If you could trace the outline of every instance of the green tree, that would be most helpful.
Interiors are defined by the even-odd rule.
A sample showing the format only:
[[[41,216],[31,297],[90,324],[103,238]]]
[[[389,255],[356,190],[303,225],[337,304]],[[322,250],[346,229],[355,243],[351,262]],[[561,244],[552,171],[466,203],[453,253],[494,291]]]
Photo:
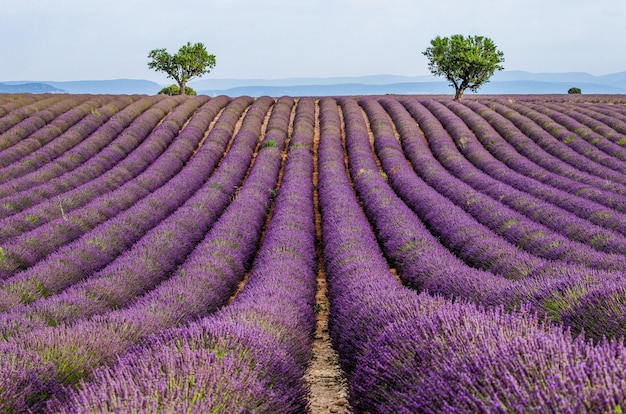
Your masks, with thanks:
[[[580,88],[576,87],[572,87],[568,90],[568,94],[581,94],[582,92]]]
[[[148,63],[148,67],[160,72],[165,72],[168,76],[176,81],[179,87],[179,94],[185,94],[185,86],[187,82],[195,78],[209,73],[216,63],[215,56],[208,53],[205,47],[202,43],[198,43],[192,44],[188,41],[187,44],[182,46],[176,54],[172,55],[168,53],[165,49],[155,49],[151,51],[147,57],[151,59]]]
[[[458,34],[450,37],[442,37],[438,36],[430,42],[432,44],[423,53],[429,60],[428,68],[435,76],[444,76],[455,89],[455,101],[460,101],[466,88],[476,92],[478,88],[488,81],[495,71],[504,69],[501,64],[504,60],[503,52],[499,51],[491,39],[481,36],[465,36]]]
[[[178,85],[174,84],[172,84],[160,90],[158,94],[163,94],[172,96],[181,94],[180,93],[180,89]],[[192,96],[196,96],[197,92],[192,88],[186,85],[185,90],[185,95]]]

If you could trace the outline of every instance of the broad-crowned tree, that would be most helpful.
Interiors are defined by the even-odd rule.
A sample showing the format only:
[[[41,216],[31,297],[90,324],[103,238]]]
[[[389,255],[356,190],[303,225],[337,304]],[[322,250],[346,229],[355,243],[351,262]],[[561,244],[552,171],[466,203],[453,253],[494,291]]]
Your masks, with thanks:
[[[469,89],[476,92],[478,88],[488,81],[495,71],[504,69],[501,64],[504,60],[503,52],[499,51],[491,39],[481,36],[465,36],[458,34],[450,37],[437,37],[431,41],[431,45],[423,53],[429,60],[428,68],[435,76],[444,76],[455,89],[455,100],[459,101],[462,97],[465,90]]]
[[[177,83],[179,87],[179,94],[185,94],[185,86],[187,82],[193,79],[209,73],[216,63],[215,56],[208,53],[205,47],[202,43],[198,43],[192,44],[188,41],[187,44],[182,46],[176,54],[170,54],[164,49],[155,49],[150,52],[148,56],[151,59],[148,64],[148,67],[167,74],[169,78],[174,79]]]

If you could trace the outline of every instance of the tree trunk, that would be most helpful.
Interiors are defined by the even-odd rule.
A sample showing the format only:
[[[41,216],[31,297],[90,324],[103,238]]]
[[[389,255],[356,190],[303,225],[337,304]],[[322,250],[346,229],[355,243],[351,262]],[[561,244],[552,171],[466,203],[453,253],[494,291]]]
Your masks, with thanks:
[[[463,95],[465,88],[458,88],[456,91],[454,99],[454,101],[460,101]]]
[[[184,95],[185,93],[185,87],[186,81],[185,83],[184,81],[179,84],[179,95]]]

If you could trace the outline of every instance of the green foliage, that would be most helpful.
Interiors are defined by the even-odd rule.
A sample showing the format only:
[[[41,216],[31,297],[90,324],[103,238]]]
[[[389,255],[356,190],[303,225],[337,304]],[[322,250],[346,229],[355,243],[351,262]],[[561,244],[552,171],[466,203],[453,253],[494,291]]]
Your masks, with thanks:
[[[458,34],[450,37],[437,37],[431,41],[431,45],[423,53],[429,60],[428,68],[435,76],[444,76],[455,89],[455,100],[459,102],[466,88],[476,92],[479,87],[486,83],[496,70],[500,70],[504,68],[501,64],[504,60],[503,52],[499,51],[491,39],[481,36],[465,36]]]
[[[262,143],[261,148],[273,147],[277,147],[278,144],[276,140],[274,139],[269,139],[267,140],[266,140]]]
[[[192,44],[188,41],[187,44],[182,46],[176,54],[170,54],[164,49],[155,49],[151,51],[147,57],[151,59],[148,63],[148,67],[157,71],[166,73],[168,77],[175,80],[179,87],[179,94],[185,94],[185,86],[187,82],[195,78],[209,73],[216,63],[215,56],[208,53],[205,47],[202,43],[198,43]]]
[[[177,84],[172,84],[172,85],[165,87],[159,91],[159,94],[163,94],[171,96],[180,95],[180,88]],[[188,86],[186,86],[184,92],[185,95],[191,96],[195,96],[198,94],[195,90]]]
[[[576,87],[572,87],[568,90],[568,94],[581,94],[582,92],[580,88]]]

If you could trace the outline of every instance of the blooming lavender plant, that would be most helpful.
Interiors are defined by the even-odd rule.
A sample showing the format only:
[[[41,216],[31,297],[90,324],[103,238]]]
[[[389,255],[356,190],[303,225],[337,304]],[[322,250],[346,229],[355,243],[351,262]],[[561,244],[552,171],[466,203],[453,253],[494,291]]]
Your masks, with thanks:
[[[50,114],[44,114],[46,108],[68,99],[68,96],[56,95],[51,95],[43,99],[38,99],[33,102],[24,101],[25,105],[18,106],[11,111],[0,118],[0,150],[3,150],[13,145],[26,136],[32,129],[32,124],[26,119],[35,114],[39,114],[43,117],[50,116]],[[26,125],[20,125],[24,120]],[[49,117],[44,122],[51,120]],[[72,96],[70,99],[74,99]]]
[[[47,328],[36,330],[18,338],[13,338],[0,345],[4,352],[17,343],[34,353],[45,356],[46,361],[52,362],[55,368],[46,372],[46,383],[70,385],[88,377],[99,366],[113,364],[117,355],[127,352],[130,347],[144,337],[176,326],[192,319],[208,315],[225,304],[243,278],[256,250],[272,196],[271,190],[275,188],[282,157],[282,147],[287,135],[287,122],[281,134],[275,127],[270,138],[276,144],[265,147],[261,142],[259,153],[238,196],[231,204],[211,230],[170,279],[160,284],[157,289],[140,298],[131,306],[67,326],[63,325],[51,329]],[[258,98],[257,111],[248,110],[247,114],[258,121],[256,132],[258,136],[264,116],[272,102],[269,98]],[[40,392],[29,397],[35,404],[50,397],[48,392]],[[238,132],[245,134],[254,134],[253,128],[249,127]],[[4,399],[11,400],[18,396],[2,395]],[[279,118],[290,120],[279,111]]]
[[[29,198],[39,197],[46,200],[9,217],[0,220],[0,243],[7,239],[33,229],[89,203],[98,197],[106,197],[106,194],[119,188],[145,171],[160,153],[152,151],[139,151],[133,155],[132,150],[141,145],[147,145],[145,134],[122,133],[104,150],[80,167],[46,183],[35,187],[29,193]],[[132,116],[120,117],[125,111],[114,115],[120,122],[113,121],[105,133],[114,136],[119,133],[135,118]],[[208,107],[216,106],[215,110],[226,103],[226,97],[214,98]],[[136,103],[141,104],[146,110],[150,101],[142,100]],[[155,158],[148,157],[151,153]],[[191,140],[188,145],[194,145]],[[22,204],[25,198],[21,198]]]
[[[73,322],[79,319],[103,313],[126,305],[140,295],[145,293],[170,276],[218,218],[243,178],[246,169],[241,167],[241,155],[247,155],[249,163],[256,144],[255,137],[243,135],[244,139],[236,139],[218,169],[198,191],[170,216],[150,231],[123,254],[107,266],[80,283],[73,285],[63,293],[35,303],[30,306],[20,306],[7,315],[0,316],[0,331],[6,337],[25,333],[38,327]],[[229,104],[222,114],[193,160],[185,168],[185,174],[201,174],[217,165],[233,133],[235,125],[244,110],[251,102],[252,98],[238,98]],[[207,106],[200,109],[198,120],[205,122],[203,132],[212,118],[210,111],[217,112],[218,107]],[[30,318],[28,323],[19,323],[26,317]],[[193,123],[187,127],[195,128]]]
[[[391,258],[403,281],[410,286],[451,297],[462,297],[476,303],[506,306],[510,311],[526,301],[534,310],[570,327],[576,332],[584,330],[587,336],[598,340],[605,336],[616,337],[624,334],[620,325],[624,319],[619,310],[625,296],[620,273],[602,273],[583,268],[565,266],[560,270],[532,279],[512,283],[465,266],[426,232],[418,231],[422,225],[400,208],[401,204],[389,202],[393,197],[385,194],[384,185],[378,184],[378,191],[366,190],[367,196],[363,200],[376,227],[376,233],[384,248],[386,255]],[[403,188],[410,188],[412,179],[399,146],[392,134],[380,135],[385,120],[374,117],[375,146],[387,171],[394,171],[388,175],[390,183],[401,193]],[[406,142],[411,134],[411,126],[415,128],[399,105],[390,105],[386,99],[385,103]],[[423,157],[413,165],[420,167],[427,163],[427,157]],[[426,151],[414,151],[411,153],[423,155]],[[377,204],[371,204],[377,198]]]
[[[323,214],[324,249],[331,301],[331,334],[348,377],[351,404],[356,412],[455,412],[537,410],[575,412],[583,409],[605,411],[619,410],[624,397],[618,385],[622,382],[623,370],[612,365],[623,366],[624,345],[619,341],[595,346],[581,339],[575,340],[561,329],[542,325],[533,314],[506,313],[474,307],[461,301],[453,303],[424,294],[412,296],[393,279],[347,181],[339,139],[340,129],[336,109],[322,100],[322,140],[320,144],[320,203]],[[592,367],[598,368],[608,387],[584,387],[596,377]],[[551,352],[559,353],[559,364],[552,364]]]
[[[552,134],[558,138],[565,136],[563,142],[570,146],[582,154],[600,164],[605,165],[615,170],[624,172],[626,169],[624,162],[626,159],[626,150],[620,146],[604,138],[600,135],[591,130],[579,121],[564,112],[555,111],[547,105],[542,106],[532,103],[527,103],[522,105],[532,110],[531,115],[539,122],[547,122],[546,118],[551,119],[558,124],[559,128],[553,125],[549,128]]]
[[[406,412],[438,413],[443,412],[465,413],[480,412],[619,412],[625,400],[623,367],[626,360],[626,349],[621,341],[601,343],[595,346],[558,328],[546,326],[532,313],[505,313],[498,309],[484,309],[461,303],[445,304],[438,308],[429,303],[434,299],[420,294],[420,311],[414,318],[391,325],[364,352],[350,385],[357,411],[389,413]]]
[[[179,171],[195,148],[182,141],[175,141],[168,151],[141,176],[115,193],[121,205],[110,203],[116,198],[104,197],[79,210],[69,218],[63,217],[18,238],[25,244],[11,243],[1,263],[3,270],[8,274],[12,266],[27,266],[41,258],[55,246],[59,246],[63,239],[72,240],[83,233],[87,233],[73,244],[67,245],[40,264],[3,282],[3,289],[21,297],[21,301],[26,303],[43,296],[47,296],[68,286],[77,280],[109,263],[127,247],[136,241],[148,230],[182,204],[206,179],[211,171],[204,170],[205,176],[179,174],[176,179],[170,180],[172,171]],[[172,139],[175,131],[171,125],[160,130],[162,139],[168,138]],[[92,230],[90,226],[100,223],[108,217],[114,217],[112,221],[105,222]],[[183,109],[183,113],[193,111],[197,103]],[[142,200],[133,205],[137,199]],[[20,253],[12,255],[11,251]],[[197,142],[201,136],[196,136]]]
[[[525,134],[532,139],[546,151],[565,162],[570,164],[581,171],[598,176],[602,179],[608,179],[622,184],[626,184],[626,180],[621,173],[598,163],[590,163],[588,158],[576,151],[572,147],[557,139],[551,134],[527,116],[523,107],[508,107],[505,102],[497,101],[490,101],[485,103],[491,108],[504,116],[512,122]],[[550,119],[549,124],[556,125]]]
[[[69,100],[64,101],[66,107],[64,112],[60,114],[54,119],[46,125],[44,119],[44,127],[38,129],[14,145],[0,152],[0,165],[5,167],[34,152],[47,143],[55,139],[86,116],[93,112],[97,108],[105,113],[101,114],[107,117],[113,114],[107,113],[108,105],[115,100],[114,96],[106,95],[108,96],[90,96],[83,99],[79,96],[76,100]],[[129,99],[122,100],[118,98],[120,106],[118,110],[132,101]],[[42,119],[33,114],[33,118]]]
[[[430,156],[415,124],[410,122],[410,116],[402,108],[397,101],[387,100],[383,102],[392,113],[393,119],[400,123],[398,127],[402,143],[418,174],[433,188],[472,215],[475,219],[512,243],[535,255],[548,259],[581,264],[594,268],[619,269],[623,250],[626,245],[626,238],[614,232],[601,228],[565,212],[561,214],[552,214],[538,223],[506,206],[500,201],[481,193],[478,188],[473,187],[449,173],[445,168]],[[407,169],[406,163],[385,113],[375,101],[362,99],[361,102],[370,117],[371,128],[376,136],[375,144],[382,160],[393,154],[394,159],[387,161],[386,171],[388,176],[399,169]],[[502,185],[488,194],[500,194],[500,200],[517,190]],[[480,173],[476,172],[470,183],[481,181]],[[580,242],[576,243],[555,232],[558,231]],[[401,187],[396,191],[406,193],[406,189]],[[592,247],[582,244],[594,241]],[[549,206],[538,211],[549,211]],[[618,254],[606,254],[607,250]],[[410,178],[402,178],[410,183]],[[466,167],[463,171],[472,171]]]
[[[580,122],[580,129],[583,135],[595,134],[599,134],[610,142],[622,148],[624,143],[624,134],[626,134],[626,123],[618,119],[608,117],[586,108],[568,103],[546,103],[546,106],[552,110],[560,111],[564,114]],[[592,139],[592,143],[600,138],[596,135],[596,139]]]
[[[510,121],[481,102],[467,102],[463,103],[492,126],[498,133],[489,135],[489,140],[487,144],[482,140],[484,146],[496,157],[505,163],[514,162],[518,164],[524,160],[531,161],[546,170],[564,177],[604,190],[623,195],[626,194],[624,185],[613,181],[609,181],[583,171],[555,157],[547,152],[521,131]],[[552,180],[557,185],[563,185],[561,180]],[[518,155],[511,151],[510,147],[514,148]],[[472,128],[472,123],[468,122],[468,126]],[[455,111],[459,115],[463,116],[461,112]],[[467,123],[468,117],[464,117]],[[480,139],[480,135],[476,137]]]
[[[94,161],[101,168],[107,166],[107,157],[111,157],[111,167],[125,157],[139,145],[166,114],[175,107],[175,101],[162,101],[149,110],[145,110],[155,102],[151,100],[142,100],[128,107],[126,111],[122,111],[112,118],[110,122],[104,125],[75,150],[80,151],[96,151],[104,149],[102,155],[105,157]],[[61,179],[53,182],[52,191],[44,187],[40,195],[37,181],[31,182],[33,178],[42,174],[45,179],[53,180],[55,176],[68,172],[63,165],[52,162],[39,171],[10,182],[0,185],[0,193],[5,196],[1,205],[0,216],[6,217],[26,209],[45,200],[70,189],[73,180],[68,183]],[[76,185],[80,184],[81,176],[84,183],[93,174],[85,174],[85,172],[93,171],[94,165],[88,162],[86,166],[81,167],[69,157],[65,160],[70,168],[80,168],[77,175],[78,181]],[[23,182],[34,188],[23,192],[15,193],[21,186]],[[142,122],[144,130],[139,126],[138,122]],[[146,118],[151,121],[152,125],[146,123]],[[134,125],[129,125],[134,121]]]
[[[99,108],[99,122],[93,122],[91,112],[81,120],[76,122],[61,133],[59,128],[54,129],[60,135],[54,139],[55,134],[46,132],[46,128],[41,129],[27,139],[20,142],[26,145],[33,141],[37,146],[48,140],[56,144],[64,140],[67,146],[63,155],[53,160],[54,154],[48,151],[49,147],[44,146],[35,151],[33,155],[11,165],[15,170],[25,172],[19,178],[15,177],[0,185],[0,196],[6,198],[19,192],[29,191],[33,194],[36,186],[38,191],[42,190],[42,184],[46,184],[55,179],[59,181],[58,177],[82,165],[80,157],[91,155],[113,140],[122,130],[124,126],[129,126],[131,117],[125,125],[118,122],[123,119],[122,114],[133,111],[137,116],[157,100],[146,99],[131,103],[127,99],[119,98]],[[47,163],[30,172],[22,166],[30,168],[42,163],[43,159]],[[88,102],[82,105],[85,111],[94,107]],[[111,135],[108,139],[104,138],[107,134]],[[11,168],[6,168],[8,174]],[[12,152],[6,151],[8,156]],[[33,162],[33,158],[39,162]],[[14,145],[11,149],[16,149]]]
[[[104,116],[97,116],[91,113],[80,121],[79,123],[65,132],[55,139],[50,139],[50,141],[34,152],[5,167],[6,173],[0,181],[1,184],[15,178],[21,177],[47,164],[51,161],[59,157],[72,148],[91,135],[95,130],[106,122],[112,111],[116,112],[121,102],[117,102],[108,106],[104,112]],[[30,117],[21,123],[29,122],[38,118]],[[50,138],[39,139],[43,143]],[[118,99],[118,101],[125,101],[124,99]],[[15,148],[16,146],[11,147],[11,149]]]
[[[294,130],[277,201],[266,235],[245,287],[232,303],[216,314],[188,326],[150,337],[118,361],[114,367],[98,370],[93,381],[85,383],[62,403],[50,404],[59,412],[82,412],[105,406],[110,410],[133,410],[137,409],[176,410],[183,409],[200,412],[223,410],[227,412],[305,412],[307,407],[306,388],[302,377],[310,356],[311,337],[315,322],[313,307],[315,292],[315,232],[314,228],[312,175],[313,100],[304,98],[299,101],[294,123]],[[160,378],[167,382],[174,381],[177,386],[165,388]],[[149,372],[152,381],[144,381]]]
[[[530,216],[538,204],[534,199],[520,200],[516,197],[525,193],[529,193],[537,198],[548,202],[587,220],[611,230],[622,232],[622,216],[616,211],[610,209],[588,200],[542,184],[535,180],[530,179],[507,168],[496,162],[487,162],[490,156],[483,146],[468,138],[473,136],[467,133],[465,125],[456,118],[448,115],[446,120],[452,123],[455,127],[450,126],[450,133],[461,141],[466,136],[462,155],[458,153],[458,149],[450,139],[442,139],[446,136],[440,134],[443,128],[442,124],[428,111],[418,103],[404,100],[407,109],[427,133],[431,150],[438,160],[444,164],[447,169],[468,181],[472,180],[472,185],[495,198],[499,198],[504,203],[522,206],[529,213],[523,213]],[[480,175],[481,180],[475,179],[472,174],[464,174],[464,166],[470,166],[465,158],[485,173]],[[513,193],[507,190],[503,192],[498,186],[503,182],[523,193]],[[438,110],[443,107],[435,102],[423,101],[433,110]],[[514,202],[506,197],[509,193],[515,195]],[[454,163],[450,157],[454,154],[459,162]],[[498,191],[492,193],[488,192],[493,185]],[[548,204],[545,208],[551,208]]]
[[[20,110],[19,108],[24,107],[37,101],[41,99],[41,97],[35,95],[25,94],[14,94],[4,97],[12,99],[3,99],[0,105],[0,118],[2,118],[13,111]]]

